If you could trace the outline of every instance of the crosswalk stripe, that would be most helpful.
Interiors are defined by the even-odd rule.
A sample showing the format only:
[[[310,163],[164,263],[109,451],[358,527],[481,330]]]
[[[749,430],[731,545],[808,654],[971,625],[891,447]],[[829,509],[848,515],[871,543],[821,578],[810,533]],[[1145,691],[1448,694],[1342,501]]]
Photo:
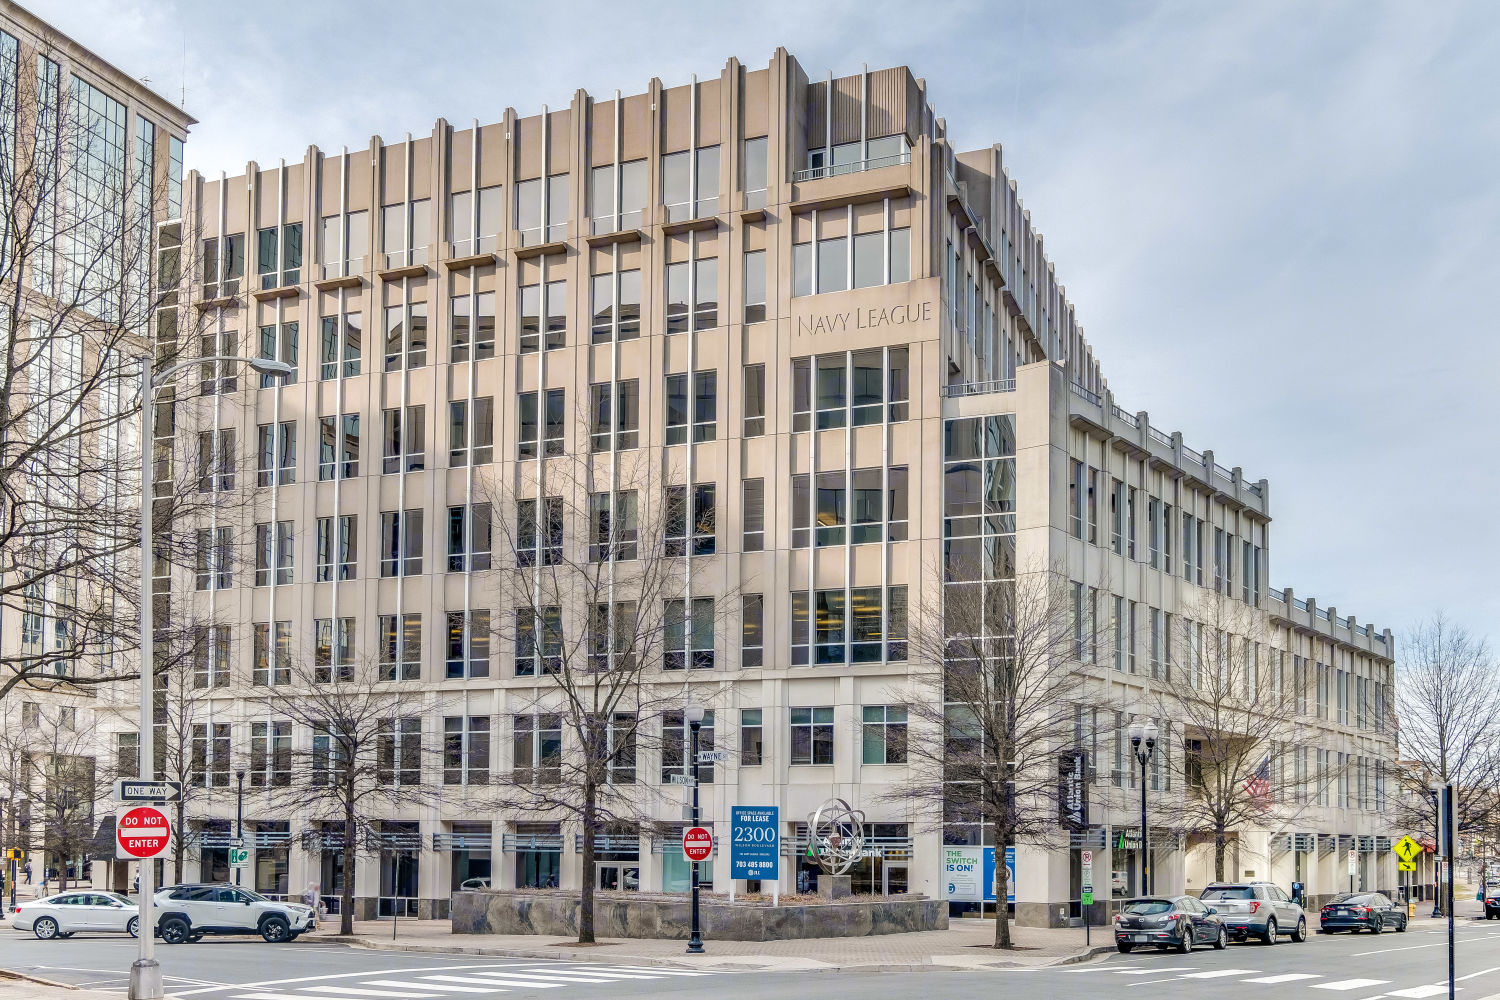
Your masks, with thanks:
[[[1447,983],[1442,984],[1430,984],[1401,990],[1391,991],[1386,995],[1393,997],[1411,998],[1416,1000],[1447,993]],[[1456,988],[1461,990],[1462,986]]]
[[[1337,991],[1343,991],[1385,984],[1389,980],[1367,979],[1350,979],[1319,984],[1311,984],[1308,988]]]
[[[1248,979],[1243,982],[1262,984],[1274,984],[1318,978],[1322,978],[1320,974],[1288,973]]]
[[[1121,970],[1105,970],[1116,974],[1128,976],[1137,976],[1168,972],[1185,971],[1194,967],[1156,967],[1152,968]]]
[[[495,992],[493,988],[441,984],[425,982],[413,983],[397,980],[370,980],[364,981],[364,985],[375,986],[386,986],[410,989],[414,986],[421,989],[428,989],[448,993],[475,993],[486,994]]]
[[[289,992],[257,992],[236,995],[234,1000],[297,1000],[297,994]],[[342,996],[334,996],[326,994],[319,994],[317,1000],[368,1000],[368,997]],[[408,993],[402,995],[409,1000],[423,1000],[423,998],[436,998],[438,994],[428,993]],[[303,1000],[311,1000],[311,998],[303,998]]]
[[[1258,970],[1236,969],[1229,969],[1225,970],[1214,970],[1192,973],[1179,977],[1185,979],[1208,979],[1221,978],[1231,976],[1248,974],[1256,972]]]
[[[550,982],[535,978],[526,978],[510,976],[501,979],[497,973],[497,978],[470,976],[432,976],[427,978],[440,982],[448,982],[475,985],[490,985],[516,987],[530,987],[540,989],[560,987],[571,984],[556,982]]]
[[[609,966],[599,966],[598,971],[603,972],[616,971],[634,973],[648,973],[655,975],[690,977],[710,976],[716,973],[706,971],[686,970],[661,967]],[[527,968],[545,968],[545,966],[530,966]],[[594,971],[593,967],[587,967],[588,972]]]
[[[528,975],[535,974],[566,979],[585,977],[592,982],[605,982],[625,980],[651,980],[659,977],[643,973],[630,973],[607,971],[598,971],[581,969],[557,970],[531,968],[524,970],[519,969],[514,972]]]
[[[301,991],[322,994],[337,994],[341,996],[354,996],[392,998],[404,998],[408,999],[414,995],[409,989],[404,989],[398,992],[378,989],[368,989],[343,985],[305,986]],[[407,984],[397,984],[403,986]]]

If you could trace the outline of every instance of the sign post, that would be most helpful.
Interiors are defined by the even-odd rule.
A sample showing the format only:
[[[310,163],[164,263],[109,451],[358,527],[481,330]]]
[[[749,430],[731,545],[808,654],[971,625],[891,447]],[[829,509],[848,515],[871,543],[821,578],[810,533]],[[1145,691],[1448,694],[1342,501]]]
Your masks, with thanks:
[[[1351,894],[1356,890],[1355,881],[1357,873],[1357,852],[1354,848],[1347,851],[1347,867]]]
[[[731,810],[731,853],[730,868],[731,888],[737,879],[771,880],[773,889],[773,906],[779,905],[779,807],[733,806]]]
[[[1454,1000],[1455,992],[1455,926],[1454,903],[1454,875],[1453,862],[1456,846],[1455,798],[1456,790],[1454,784],[1448,783],[1441,789],[1439,817],[1442,836],[1444,874],[1446,878],[1446,893],[1448,944],[1448,988],[1449,1000]]]
[[[139,945],[139,964],[146,967],[154,966],[154,937],[155,925],[152,919],[153,897],[152,860],[165,851],[171,841],[171,823],[165,812],[153,806],[123,806],[117,811],[115,829],[117,858],[138,861],[141,869],[138,923]]]
[[[1090,909],[1093,903],[1093,850],[1082,850],[1081,855],[1081,905],[1085,928],[1086,947],[1090,943],[1091,914]]]

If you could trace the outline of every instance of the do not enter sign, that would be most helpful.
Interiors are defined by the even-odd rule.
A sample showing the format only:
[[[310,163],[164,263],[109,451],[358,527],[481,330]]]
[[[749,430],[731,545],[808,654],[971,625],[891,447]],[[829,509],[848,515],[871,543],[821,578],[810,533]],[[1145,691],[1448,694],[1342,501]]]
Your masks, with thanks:
[[[141,806],[121,810],[116,817],[117,858],[125,859],[134,858],[143,859],[156,857],[167,849],[171,836],[171,824],[165,813],[155,807]]]
[[[713,852],[713,835],[708,829],[701,827],[692,827],[685,830],[683,836],[683,853],[689,861],[699,862],[707,860]]]

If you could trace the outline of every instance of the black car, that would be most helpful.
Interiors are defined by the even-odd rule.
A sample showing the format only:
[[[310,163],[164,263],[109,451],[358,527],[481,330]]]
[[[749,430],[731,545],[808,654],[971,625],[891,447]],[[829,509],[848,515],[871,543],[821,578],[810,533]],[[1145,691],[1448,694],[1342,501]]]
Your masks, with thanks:
[[[1486,921],[1495,917],[1500,917],[1500,889],[1491,889],[1484,896],[1484,914]]]
[[[1321,932],[1328,933],[1348,929],[1352,934],[1365,929],[1376,935],[1389,928],[1403,933],[1407,928],[1408,912],[1404,905],[1394,902],[1381,892],[1339,894],[1321,909]]]
[[[1211,944],[1217,949],[1226,948],[1229,938],[1228,932],[1216,909],[1191,896],[1173,897],[1147,897],[1126,901],[1114,918],[1115,935],[1118,951],[1127,953],[1137,946],[1154,945],[1161,949],[1174,948],[1183,953],[1189,952],[1197,944]]]

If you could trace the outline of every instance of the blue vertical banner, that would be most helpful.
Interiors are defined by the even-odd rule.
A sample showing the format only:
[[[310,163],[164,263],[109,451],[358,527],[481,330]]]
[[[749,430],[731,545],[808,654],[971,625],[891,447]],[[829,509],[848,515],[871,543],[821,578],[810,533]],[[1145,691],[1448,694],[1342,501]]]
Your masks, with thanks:
[[[731,812],[730,879],[779,880],[779,812],[776,806],[732,806]]]

